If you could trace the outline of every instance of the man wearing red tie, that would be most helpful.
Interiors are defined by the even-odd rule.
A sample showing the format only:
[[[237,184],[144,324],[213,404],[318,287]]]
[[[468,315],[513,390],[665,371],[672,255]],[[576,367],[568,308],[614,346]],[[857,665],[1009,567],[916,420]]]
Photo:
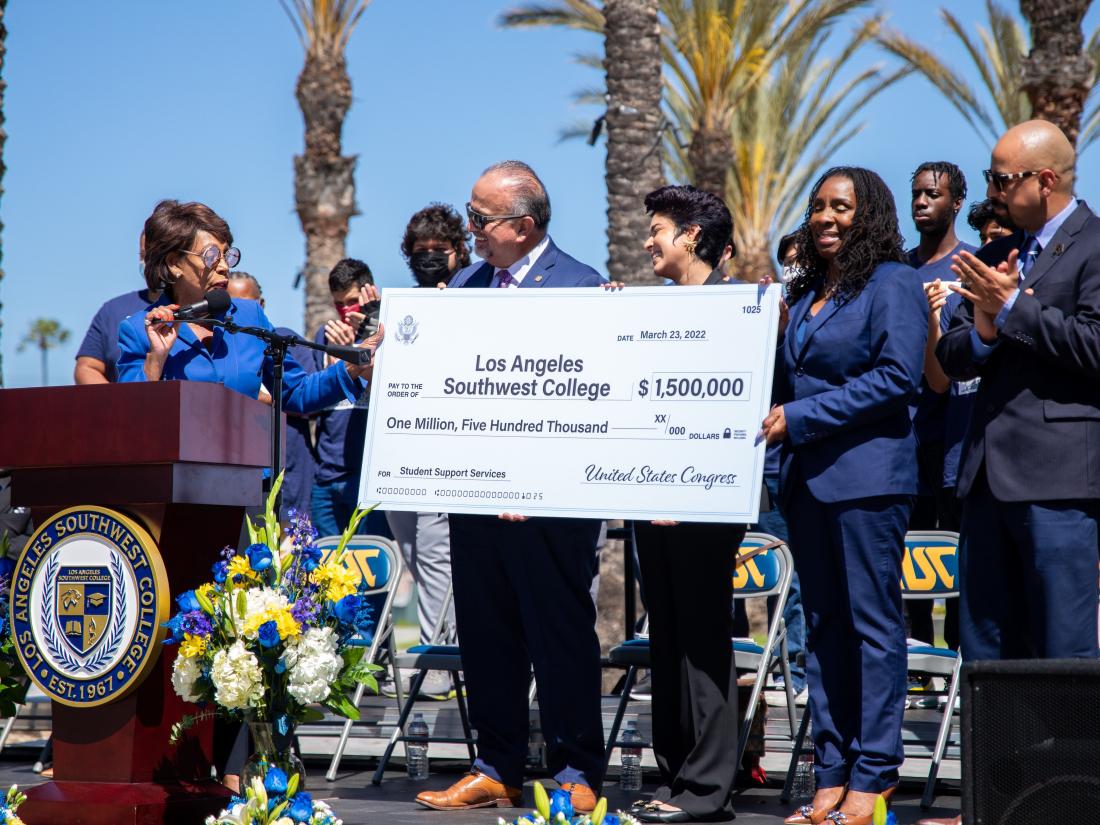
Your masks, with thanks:
[[[591,812],[603,774],[603,738],[600,699],[601,680],[595,609],[589,590],[597,570],[597,544],[601,522],[587,519],[465,515],[450,515],[452,573],[457,627],[468,694],[471,725],[478,730],[478,755],[470,773],[444,791],[423,791],[415,801],[436,811],[520,804],[528,734],[528,688],[532,668],[537,682],[541,724],[547,748],[547,763],[555,779],[570,793],[575,811]],[[526,163],[506,160],[489,167],[475,183],[466,210],[476,252],[484,261],[456,272],[449,288],[519,288],[599,286],[605,280],[593,269],[561,251],[549,237],[550,202],[541,180]]]

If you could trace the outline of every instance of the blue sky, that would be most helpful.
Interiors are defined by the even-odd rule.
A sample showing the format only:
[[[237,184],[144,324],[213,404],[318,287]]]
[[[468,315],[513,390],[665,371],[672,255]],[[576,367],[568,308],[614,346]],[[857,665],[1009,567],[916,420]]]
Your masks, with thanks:
[[[34,317],[56,317],[71,333],[70,341],[50,355],[51,383],[70,383],[74,354],[92,316],[103,300],[141,285],[136,255],[141,225],[157,200],[167,197],[205,201],[229,221],[243,256],[241,267],[261,279],[272,321],[300,329],[303,296],[290,285],[304,258],[304,241],[293,207],[292,157],[303,147],[301,117],[292,91],[304,54],[277,0],[190,0],[186,2],[23,0],[7,7],[6,175],[3,180],[3,368],[6,387],[33,386],[40,382],[38,353],[15,350]],[[576,31],[502,31],[495,21],[512,0],[374,0],[352,38],[348,54],[355,99],[344,129],[345,153],[359,155],[356,179],[360,215],[352,220],[347,253],[368,260],[383,287],[412,285],[397,246],[409,215],[434,199],[462,205],[479,170],[495,160],[516,156],[534,165],[546,182],[554,205],[553,236],[570,253],[602,270],[606,261],[603,147],[557,140],[561,126],[598,113],[572,104],[573,91],[601,83],[598,75],[571,62],[573,53],[600,48],[599,39]],[[834,160],[868,166],[883,175],[898,197],[907,238],[916,238],[908,214],[909,171],[922,160],[951,159],[964,169],[977,198],[989,148],[927,84],[912,76],[881,96],[865,112],[866,127]],[[981,0],[880,0],[893,24],[966,65],[935,10],[942,5],[975,25],[985,17]],[[1100,160],[1100,147],[1085,155],[1079,170],[1080,194],[1089,199]],[[870,49],[856,65],[892,61]],[[1088,30],[1100,17],[1094,10],[1085,23]]]

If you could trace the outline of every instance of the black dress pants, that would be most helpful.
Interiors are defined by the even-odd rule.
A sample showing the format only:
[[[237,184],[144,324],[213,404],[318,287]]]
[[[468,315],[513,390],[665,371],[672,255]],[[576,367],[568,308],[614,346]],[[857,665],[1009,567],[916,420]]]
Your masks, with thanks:
[[[730,797],[737,767],[738,715],[736,676],[731,642],[732,624],[730,608],[735,555],[747,528],[741,524],[686,523],[662,527],[639,521],[633,527],[647,599],[651,653],[653,745],[663,784],[654,797],[703,820],[729,820],[734,814]]]

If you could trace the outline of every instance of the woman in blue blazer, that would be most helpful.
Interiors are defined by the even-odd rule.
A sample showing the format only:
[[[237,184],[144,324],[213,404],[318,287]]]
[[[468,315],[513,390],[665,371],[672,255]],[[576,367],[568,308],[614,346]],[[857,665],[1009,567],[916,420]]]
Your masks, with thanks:
[[[241,259],[227,223],[205,204],[162,201],[145,223],[145,276],[150,289],[165,290],[159,301],[145,314],[135,314],[122,321],[119,332],[121,355],[118,365],[119,381],[191,380],[218,383],[256,399],[261,383],[272,386],[272,363],[263,341],[248,335],[224,333],[223,329],[172,320],[175,308],[201,301],[208,291],[227,288],[229,269]],[[354,402],[365,388],[360,378],[368,377],[371,368],[350,367],[341,362],[309,375],[289,355],[285,362],[283,402],[287,412],[303,413],[316,411],[346,399]],[[225,314],[239,325],[273,328],[256,301],[232,300]]]
[[[780,494],[789,515],[791,546],[801,580],[807,625],[807,674],[813,723],[817,792],[812,802],[787,818],[786,823],[821,823],[829,817],[845,825],[869,825],[876,796],[892,797],[903,757],[901,731],[906,685],[907,650],[900,587],[904,535],[917,485],[916,444],[907,407],[921,380],[928,309],[918,274],[905,264],[892,194],[874,171],[840,166],[825,173],[812,190],[804,224],[799,231],[797,272],[788,283],[789,321],[781,338],[775,385],[776,403],[762,427],[769,443],[782,442]]]

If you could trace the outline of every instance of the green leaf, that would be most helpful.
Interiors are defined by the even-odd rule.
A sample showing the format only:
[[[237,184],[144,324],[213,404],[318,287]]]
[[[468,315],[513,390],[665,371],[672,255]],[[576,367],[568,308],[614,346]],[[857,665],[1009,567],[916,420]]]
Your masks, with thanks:
[[[239,619],[243,620],[245,616],[247,607],[247,602],[244,590],[242,589],[237,591],[236,604],[236,611]]]
[[[334,691],[323,705],[338,715],[348,719],[359,720],[359,711],[348,699],[344,693]]]
[[[293,774],[288,781],[287,790],[285,795],[288,799],[294,796],[297,791],[299,783],[299,774]]]
[[[360,522],[378,505],[376,504],[365,510],[356,508],[351,517],[331,558],[334,563],[341,563],[346,549],[347,545],[355,535]]]
[[[299,715],[300,722],[305,723],[310,723],[323,721],[324,717],[323,713],[313,707],[307,707],[302,709]]]
[[[273,822],[277,821],[282,813],[289,805],[289,800],[285,800],[274,807],[269,814],[269,822]]]
[[[594,825],[600,825],[606,814],[608,805],[606,797],[601,797],[597,803],[591,815],[591,820]]]
[[[536,809],[543,819],[550,822],[550,805],[548,796],[545,789],[540,782],[535,781],[533,786]]]
[[[195,594],[196,599],[205,613],[209,615],[214,615],[214,606],[209,596],[196,589]]]
[[[266,526],[266,534],[267,543],[273,554],[278,554],[279,546],[280,529],[275,508],[275,503],[283,482],[285,471],[282,471],[274,481],[266,502],[264,517]]]

